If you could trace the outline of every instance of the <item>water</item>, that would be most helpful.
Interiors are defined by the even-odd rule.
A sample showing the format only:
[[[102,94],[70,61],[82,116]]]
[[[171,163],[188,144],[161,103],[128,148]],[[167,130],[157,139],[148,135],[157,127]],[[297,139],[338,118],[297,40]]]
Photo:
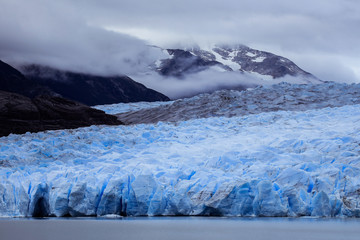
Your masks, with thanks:
[[[64,219],[0,219],[0,240],[21,240],[25,239],[38,240],[70,240],[74,239],[79,240],[97,240],[104,239],[109,240],[116,239],[139,240],[143,239],[170,240],[178,240],[183,239],[190,240],[194,239],[199,240],[203,239],[210,240],[214,239],[219,240],[237,239],[262,240],[280,239],[293,240],[335,240],[343,239],[345,240],[360,239],[360,221],[356,219],[311,219],[307,218],[295,219],[280,218],[276,219],[272,218],[208,218],[186,217],[174,217],[172,218],[138,218],[110,219],[88,218]]]

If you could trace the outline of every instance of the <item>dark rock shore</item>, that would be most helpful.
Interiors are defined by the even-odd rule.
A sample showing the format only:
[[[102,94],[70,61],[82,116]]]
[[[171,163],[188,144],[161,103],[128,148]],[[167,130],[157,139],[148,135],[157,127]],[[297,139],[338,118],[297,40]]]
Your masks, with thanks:
[[[47,130],[68,129],[88,126],[105,124],[108,125],[119,125],[123,123],[114,116],[109,115],[100,110],[94,109],[87,106],[64,98],[51,96],[41,96],[31,99],[22,95],[3,91],[0,91],[0,136],[8,136],[10,133],[21,134],[28,132],[37,132]]]

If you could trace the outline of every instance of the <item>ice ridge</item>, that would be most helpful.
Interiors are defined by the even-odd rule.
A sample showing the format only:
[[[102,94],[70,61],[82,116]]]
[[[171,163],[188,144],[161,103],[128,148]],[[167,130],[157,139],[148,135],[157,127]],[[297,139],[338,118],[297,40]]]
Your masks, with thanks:
[[[267,86],[260,86],[254,89],[243,91],[227,90],[223,90],[208,94],[203,94],[190,98],[177,100],[172,102],[155,105],[151,107],[148,105],[138,110],[126,112],[123,105],[112,105],[110,110],[105,106],[99,108],[111,114],[117,114],[120,120],[127,124],[150,123],[155,123],[159,121],[174,122],[187,120],[191,119],[213,117],[227,117],[242,116],[252,114],[258,114],[263,112],[284,111],[303,111],[311,109],[319,109],[327,107],[338,107],[346,105],[360,104],[360,84],[347,84],[330,82],[326,82],[321,84],[295,84],[283,83]]]

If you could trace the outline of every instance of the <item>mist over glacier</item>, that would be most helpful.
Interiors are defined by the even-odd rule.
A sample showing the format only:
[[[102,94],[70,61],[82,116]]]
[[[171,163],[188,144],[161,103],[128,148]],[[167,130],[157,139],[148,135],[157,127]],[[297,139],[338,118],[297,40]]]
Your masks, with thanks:
[[[275,79],[268,76],[264,76],[254,73],[226,72],[211,68],[210,69],[196,73],[188,74],[181,78],[163,76],[155,72],[148,72],[141,74],[135,74],[130,76],[134,79],[148,87],[156,90],[164,94],[172,99],[176,99],[194,96],[201,93],[209,93],[219,89],[234,89],[243,90],[248,88],[252,88],[263,85],[267,86],[284,82],[296,84],[306,83],[307,78],[301,77],[295,77],[287,75],[287,76]]]
[[[2,36],[0,40],[0,59],[9,63],[15,66],[20,66],[24,64],[37,64],[51,67],[66,71],[72,71],[81,73],[94,74],[103,76],[124,75],[134,73],[141,71],[158,58],[161,57],[161,53],[148,46],[148,42],[127,34],[117,33],[106,30],[101,27],[90,24],[82,17],[76,9],[64,2],[56,2],[50,4],[46,1],[40,0],[35,0],[30,3],[21,1],[1,2],[0,27],[0,32]]]

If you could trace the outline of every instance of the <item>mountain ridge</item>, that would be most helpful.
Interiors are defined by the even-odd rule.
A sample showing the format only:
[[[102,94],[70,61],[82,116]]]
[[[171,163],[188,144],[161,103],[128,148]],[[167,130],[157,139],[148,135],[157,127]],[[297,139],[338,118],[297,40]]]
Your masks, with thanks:
[[[119,117],[125,124],[154,124],[158,122],[175,122],[184,121],[201,118],[242,116],[252,114],[258,114],[263,112],[286,111],[305,111],[311,109],[316,109],[330,107],[338,107],[346,105],[360,104],[360,84],[349,85],[345,84],[330,82],[325,82],[322,84],[296,84],[282,83],[270,86],[260,86],[254,89],[244,91],[228,90],[219,90],[209,94],[209,93],[200,94],[191,98],[179,99],[178,100],[150,108],[136,110],[132,112],[112,113]]]
[[[48,88],[62,96],[82,103],[91,106],[96,105],[117,103],[124,102],[122,103],[145,101],[153,102],[154,101],[167,101],[170,99],[163,94],[149,88],[125,75],[108,77],[90,74],[81,73],[77,73],[69,71],[63,71],[53,68],[34,64],[32,65],[25,65],[20,68],[20,70],[28,79]]]
[[[294,62],[284,57],[268,52],[254,49],[241,44],[232,46],[226,45],[214,45],[205,50],[199,47],[183,48],[184,49],[176,48],[162,49],[169,57],[164,59],[160,59],[154,64],[153,69],[162,75],[166,76],[183,77],[187,74],[189,74],[203,71],[213,67],[217,67],[219,71],[230,71],[242,73],[254,73],[259,74],[269,80],[269,78],[276,79],[288,76],[303,78],[304,83],[319,83],[323,81],[321,80],[297,66]]]

